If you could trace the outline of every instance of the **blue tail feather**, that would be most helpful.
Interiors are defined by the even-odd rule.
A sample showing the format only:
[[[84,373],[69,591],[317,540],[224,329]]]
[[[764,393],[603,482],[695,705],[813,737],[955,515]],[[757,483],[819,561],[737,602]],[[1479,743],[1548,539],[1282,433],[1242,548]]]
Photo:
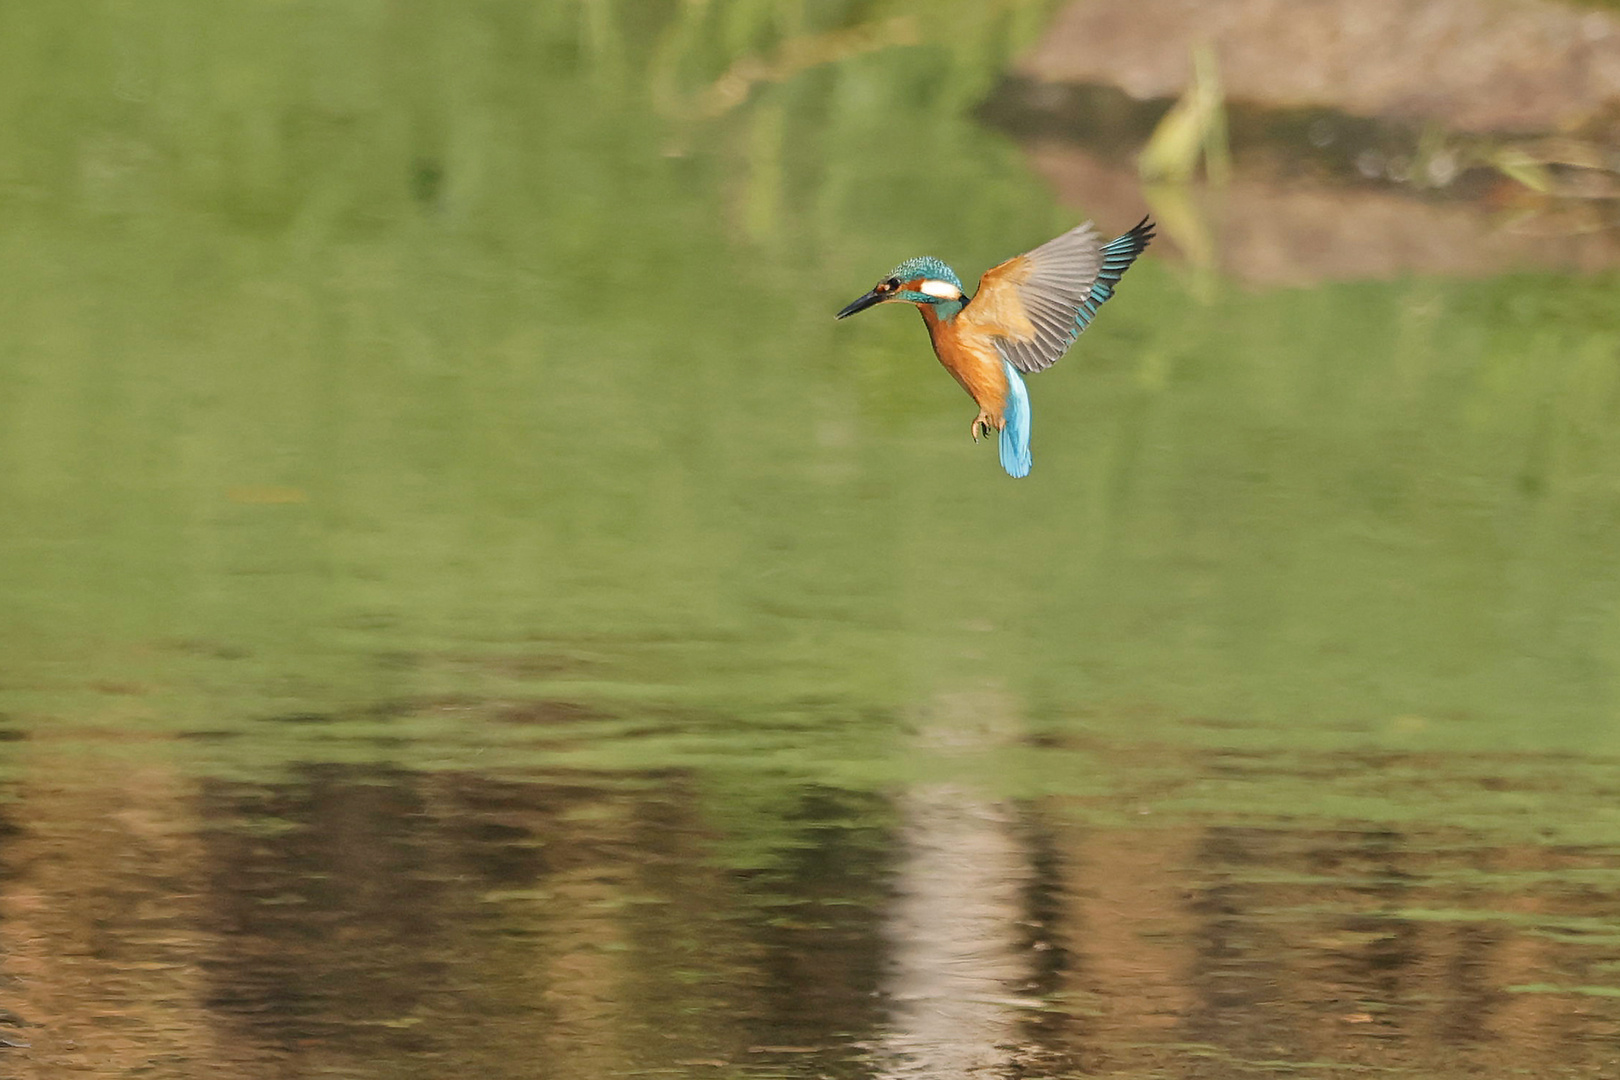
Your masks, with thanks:
[[[1006,472],[1015,479],[1029,475],[1032,465],[1030,448],[1031,412],[1027,390],[1018,372],[1011,364],[1003,361],[1008,384],[1008,392],[1004,415],[1005,425],[1000,433],[999,442],[1000,461]]]

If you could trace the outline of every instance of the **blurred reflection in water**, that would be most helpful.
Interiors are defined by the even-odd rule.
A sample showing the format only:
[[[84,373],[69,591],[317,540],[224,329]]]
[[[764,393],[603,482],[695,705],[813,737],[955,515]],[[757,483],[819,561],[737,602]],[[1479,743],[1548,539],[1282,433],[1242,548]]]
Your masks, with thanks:
[[[1020,1057],[1019,1011],[1040,1003],[1021,1000],[1034,974],[1025,909],[1032,871],[1030,854],[1015,831],[1015,817],[1006,806],[990,802],[981,791],[957,783],[921,784],[899,799],[898,865],[885,927],[889,968],[884,986],[890,1005],[879,1068],[884,1077],[1004,1076]],[[987,751],[1010,734],[1005,702],[995,694],[955,694],[938,703],[922,728],[921,739],[954,755]]]
[[[439,1076],[474,1069],[493,1076],[714,1075],[863,1077],[1117,1071],[1262,1075],[1357,1075],[1369,1067],[1428,1077],[1526,1069],[1540,1075],[1596,1075],[1620,1027],[1613,981],[1620,861],[1612,850],[1492,840],[1473,830],[1317,828],[1258,818],[1245,825],[1107,824],[1065,799],[993,808],[962,787],[928,783],[890,804],[850,792],[806,787],[780,792],[776,811],[739,828],[706,820],[699,774],[499,776],[319,766],[275,784],[181,780],[157,771],[115,774],[59,758],[58,782],[12,787],[0,940],[7,957],[5,1033],[14,1074]],[[1204,781],[1258,763],[1209,759]],[[1430,779],[1429,786],[1469,789],[1480,781]]]
[[[1011,836],[1007,817],[958,789],[939,786],[909,797],[903,810],[909,820],[901,835],[906,850],[896,883],[898,895],[887,928],[892,972],[885,986],[892,1003],[890,1034],[883,1044],[893,1059],[881,1069],[884,1076],[1000,1076],[1007,1070],[1018,1035],[1015,992],[1028,980],[1028,966],[1020,952],[1021,898],[1028,863]]]

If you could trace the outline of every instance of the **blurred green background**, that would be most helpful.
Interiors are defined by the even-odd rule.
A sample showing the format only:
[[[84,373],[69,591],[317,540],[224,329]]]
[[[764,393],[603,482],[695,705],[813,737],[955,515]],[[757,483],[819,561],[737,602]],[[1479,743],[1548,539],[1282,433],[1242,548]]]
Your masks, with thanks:
[[[1074,223],[1007,138],[972,115],[1006,63],[1042,29],[1049,5],[946,3],[887,22],[881,4],[419,3],[247,3],[220,8],[69,2],[0,14],[0,439],[0,593],[5,709],[21,729],[241,730],[242,761],[305,755],[309,728],[255,723],[279,715],[323,716],[320,737],[408,732],[376,753],[439,756],[490,738],[478,703],[540,696],[728,752],[780,735],[811,760],[888,755],[903,717],[953,693],[993,693],[1016,728],[1199,739],[1179,719],[1219,716],[1281,744],[1617,749],[1617,282],[1612,272],[1200,289],[1184,269],[1149,256],[1062,368],[1035,381],[1038,472],[1014,485],[961,436],[971,407],[934,363],[917,320],[889,310],[840,325],[829,316],[902,256],[932,251],[971,274]]]

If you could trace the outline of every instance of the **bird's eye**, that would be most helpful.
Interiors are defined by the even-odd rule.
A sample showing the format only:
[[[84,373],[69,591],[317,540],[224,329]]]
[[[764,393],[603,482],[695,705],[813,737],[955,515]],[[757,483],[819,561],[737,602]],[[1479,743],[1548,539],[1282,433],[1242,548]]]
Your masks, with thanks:
[[[895,278],[890,278],[885,284],[887,289],[892,291],[899,288],[900,282]]]

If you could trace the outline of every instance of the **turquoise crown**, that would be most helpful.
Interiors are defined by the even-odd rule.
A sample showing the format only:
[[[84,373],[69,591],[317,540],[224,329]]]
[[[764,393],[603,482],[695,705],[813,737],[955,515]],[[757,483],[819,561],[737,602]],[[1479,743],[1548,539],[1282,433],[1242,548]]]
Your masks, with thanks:
[[[897,266],[889,276],[903,282],[918,278],[924,278],[948,282],[961,291],[962,284],[952,269],[942,261],[930,256],[908,259]]]

